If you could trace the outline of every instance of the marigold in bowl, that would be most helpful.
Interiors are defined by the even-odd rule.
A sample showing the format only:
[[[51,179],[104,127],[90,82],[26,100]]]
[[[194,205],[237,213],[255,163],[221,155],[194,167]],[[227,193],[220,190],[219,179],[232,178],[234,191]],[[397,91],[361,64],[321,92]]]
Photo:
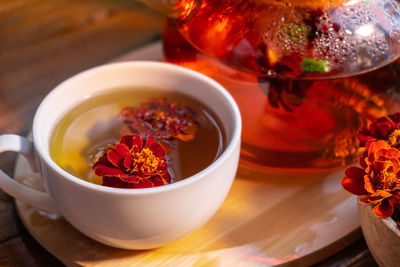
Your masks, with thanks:
[[[353,166],[346,169],[345,176],[342,180],[342,187],[353,194],[361,196],[360,203],[375,205],[373,211],[375,215],[381,218],[385,218],[391,216],[395,206],[400,204],[400,151],[392,147],[384,140],[370,143],[369,148],[360,159],[361,168]]]

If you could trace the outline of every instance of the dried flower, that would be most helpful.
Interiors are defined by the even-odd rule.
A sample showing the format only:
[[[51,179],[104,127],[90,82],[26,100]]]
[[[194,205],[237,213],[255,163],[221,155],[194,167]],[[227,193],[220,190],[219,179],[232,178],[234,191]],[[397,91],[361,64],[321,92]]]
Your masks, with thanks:
[[[352,166],[346,169],[345,176],[342,180],[342,186],[351,193],[360,196],[360,203],[375,205],[373,211],[376,216],[383,218],[391,216],[395,206],[400,205],[400,151],[392,147],[384,140],[370,143],[368,149],[360,159],[361,168]]]
[[[368,148],[371,143],[380,140],[386,140],[390,146],[400,148],[400,113],[395,113],[390,115],[381,117],[372,122],[368,127],[362,127],[357,135],[357,138],[360,142],[360,146]]]
[[[171,179],[168,169],[168,164],[165,157],[166,153],[165,149],[149,135],[145,141],[140,135],[124,135],[115,146],[97,160],[93,167],[95,174],[99,176],[103,176],[103,185],[112,187],[129,188],[144,188],[164,185],[169,183]]]
[[[258,77],[258,85],[261,90],[268,96],[268,100],[270,105],[275,108],[279,108],[281,107],[288,112],[292,112],[295,107],[299,106],[307,99],[308,95],[308,89],[312,86],[312,82],[306,81],[296,82],[290,79]]]
[[[276,65],[276,71],[280,74],[284,75],[285,77],[292,78],[296,78],[300,77],[303,72],[302,67],[302,63],[304,59],[304,57],[302,54],[294,52],[289,55],[285,56],[284,55]]]
[[[141,104],[140,107],[128,107],[123,109],[119,115],[119,119],[124,122],[126,126],[122,131],[123,134],[132,134],[132,133],[141,135],[142,137],[150,135],[157,139],[171,140],[175,138],[185,141],[193,140],[198,126],[194,119],[195,113],[190,108],[181,107],[176,103],[167,103],[165,98],[157,98]]]

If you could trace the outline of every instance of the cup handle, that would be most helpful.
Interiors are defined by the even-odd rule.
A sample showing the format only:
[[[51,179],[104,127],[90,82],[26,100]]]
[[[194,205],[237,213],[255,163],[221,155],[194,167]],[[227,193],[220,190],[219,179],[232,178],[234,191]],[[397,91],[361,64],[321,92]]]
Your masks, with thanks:
[[[60,214],[52,198],[46,193],[28,187],[14,180],[6,174],[0,169],[0,188],[8,194],[19,200],[32,206],[47,212]],[[7,134],[3,135],[0,135],[0,153],[11,151],[17,152],[23,155],[27,160],[31,168],[34,172],[38,172],[38,164],[37,164],[35,151],[33,143],[25,138],[14,134]]]

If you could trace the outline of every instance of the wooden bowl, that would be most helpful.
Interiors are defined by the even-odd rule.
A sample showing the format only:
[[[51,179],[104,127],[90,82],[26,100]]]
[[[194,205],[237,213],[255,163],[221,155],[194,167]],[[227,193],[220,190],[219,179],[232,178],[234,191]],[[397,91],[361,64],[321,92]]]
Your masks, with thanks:
[[[400,231],[394,220],[390,218],[386,219],[380,219],[374,215],[371,206],[363,204],[358,204],[358,208],[359,210],[361,227],[368,247],[377,263],[381,266],[400,266]]]

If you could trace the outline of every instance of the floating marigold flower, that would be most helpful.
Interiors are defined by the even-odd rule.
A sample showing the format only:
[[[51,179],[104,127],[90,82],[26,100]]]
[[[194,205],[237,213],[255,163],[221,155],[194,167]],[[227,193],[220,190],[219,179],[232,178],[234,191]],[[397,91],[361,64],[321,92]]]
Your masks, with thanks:
[[[380,117],[371,123],[368,127],[362,127],[357,135],[357,138],[360,142],[360,146],[368,148],[371,143],[380,140],[386,140],[389,145],[400,149],[400,113],[396,113],[386,116]]]
[[[361,168],[355,167],[350,167],[346,169],[345,176],[342,180],[342,186],[348,191],[353,194],[361,196],[360,203],[375,205],[373,210],[375,215],[379,217],[384,218],[391,216],[395,206],[400,205],[400,151],[392,147],[384,140],[379,141],[370,143],[369,148],[360,159]]]
[[[194,139],[198,124],[194,119],[195,113],[190,108],[181,107],[176,103],[167,103],[166,98],[157,98],[141,104],[139,107],[128,107],[123,109],[119,115],[119,119],[124,122],[126,126],[122,131],[123,134],[138,134],[142,136],[152,135],[154,138],[159,139],[170,140],[176,138],[184,141],[188,141]]]
[[[121,137],[120,141],[101,157],[98,160],[93,167],[95,174],[103,177],[103,185],[111,187],[128,188],[143,188],[161,186],[169,183],[171,179],[168,169],[168,164],[165,157],[166,153],[165,149],[149,135],[146,140],[139,135],[125,135]]]

